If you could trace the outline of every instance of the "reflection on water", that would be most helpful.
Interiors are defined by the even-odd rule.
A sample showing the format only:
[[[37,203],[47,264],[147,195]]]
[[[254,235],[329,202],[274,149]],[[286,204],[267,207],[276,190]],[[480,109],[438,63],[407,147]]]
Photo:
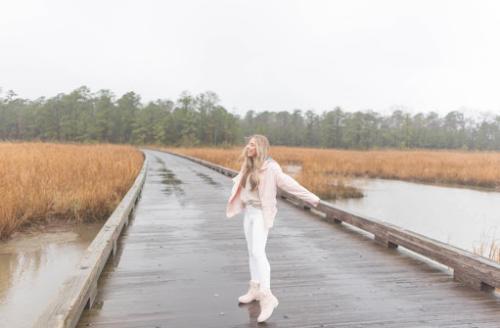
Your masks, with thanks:
[[[103,223],[93,223],[70,226],[62,226],[47,228],[45,232],[31,233],[17,233],[12,239],[0,243],[0,314],[2,327],[30,327],[56,293],[61,284],[72,271],[79,261],[83,252],[91,242],[101,227]]]
[[[492,240],[500,241],[500,193],[460,188],[438,186],[391,180],[375,179],[353,179],[351,185],[361,188],[366,197],[359,199],[344,199],[331,202],[344,210],[385,221],[438,240],[472,252],[474,247],[478,248],[481,242],[491,244]]]

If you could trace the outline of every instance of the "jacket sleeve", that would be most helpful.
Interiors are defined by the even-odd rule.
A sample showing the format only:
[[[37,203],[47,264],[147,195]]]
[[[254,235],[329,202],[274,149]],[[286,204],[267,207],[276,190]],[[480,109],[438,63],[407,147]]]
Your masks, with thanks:
[[[313,193],[308,190],[301,185],[293,178],[287,174],[283,172],[279,164],[276,163],[275,167],[276,181],[278,187],[283,190],[310,204],[312,204],[315,208],[319,204],[320,198]]]

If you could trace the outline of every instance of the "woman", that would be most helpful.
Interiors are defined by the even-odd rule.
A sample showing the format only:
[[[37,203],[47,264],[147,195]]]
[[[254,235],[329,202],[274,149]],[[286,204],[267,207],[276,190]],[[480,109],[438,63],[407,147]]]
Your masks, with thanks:
[[[268,233],[273,224],[277,212],[276,201],[277,187],[301,199],[315,207],[319,204],[320,198],[306,189],[291,177],[283,172],[279,164],[271,158],[268,154],[270,148],[268,139],[262,135],[255,134],[251,136],[241,155],[243,161],[240,171],[233,179],[234,184],[227,205],[226,211],[227,217],[232,217],[245,209],[244,222],[244,231],[248,249],[250,273],[249,289],[247,293],[239,297],[239,303],[249,303],[255,300],[259,300],[261,309],[258,322],[266,321],[272,314],[273,310],[278,306],[278,300],[272,293],[270,287],[270,266],[265,251]]]

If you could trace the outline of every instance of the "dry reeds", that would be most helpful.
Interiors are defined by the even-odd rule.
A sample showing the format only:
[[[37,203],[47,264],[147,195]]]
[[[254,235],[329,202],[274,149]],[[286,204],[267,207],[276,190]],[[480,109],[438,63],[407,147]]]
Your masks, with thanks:
[[[0,148],[0,239],[6,238],[24,226],[47,222],[57,219],[68,221],[94,221],[108,217],[133,183],[142,165],[143,157],[141,152],[130,146],[125,146],[104,144],[94,145],[59,144],[36,142],[2,142]]]
[[[394,150],[382,150],[360,151],[325,149],[274,147],[273,152],[275,158],[295,158],[303,163],[305,170],[322,174],[332,174],[350,177],[361,177],[395,179],[431,183],[440,183],[493,188],[500,186],[500,152],[471,152],[449,151],[411,150],[406,151]]]
[[[473,253],[481,256],[489,258],[496,262],[500,263],[500,244],[495,240],[494,240],[490,242],[492,243],[482,242],[481,242],[479,246],[473,248]]]

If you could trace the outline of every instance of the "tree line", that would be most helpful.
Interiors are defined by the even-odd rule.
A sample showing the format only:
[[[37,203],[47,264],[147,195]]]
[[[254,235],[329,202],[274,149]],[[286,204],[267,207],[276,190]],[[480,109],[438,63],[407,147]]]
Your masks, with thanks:
[[[210,91],[196,95],[186,92],[181,93],[177,100],[162,99],[142,103],[140,95],[130,91],[118,98],[109,90],[102,90],[92,93],[88,87],[83,86],[67,94],[62,93],[50,98],[41,98],[34,100],[20,98],[14,92],[0,93],[0,140],[34,140],[68,142],[100,142],[142,144],[161,144],[175,146],[229,146],[243,143],[243,137],[255,133],[265,134],[273,145],[360,149],[385,148],[422,148],[478,150],[500,150],[500,115],[492,115],[478,119],[467,118],[459,111],[451,111],[442,116],[434,112],[412,114],[398,109],[384,116],[372,110],[349,112],[337,107],[318,114],[311,110],[275,111],[261,111],[249,110],[242,116],[230,112],[222,106],[216,93]]]

